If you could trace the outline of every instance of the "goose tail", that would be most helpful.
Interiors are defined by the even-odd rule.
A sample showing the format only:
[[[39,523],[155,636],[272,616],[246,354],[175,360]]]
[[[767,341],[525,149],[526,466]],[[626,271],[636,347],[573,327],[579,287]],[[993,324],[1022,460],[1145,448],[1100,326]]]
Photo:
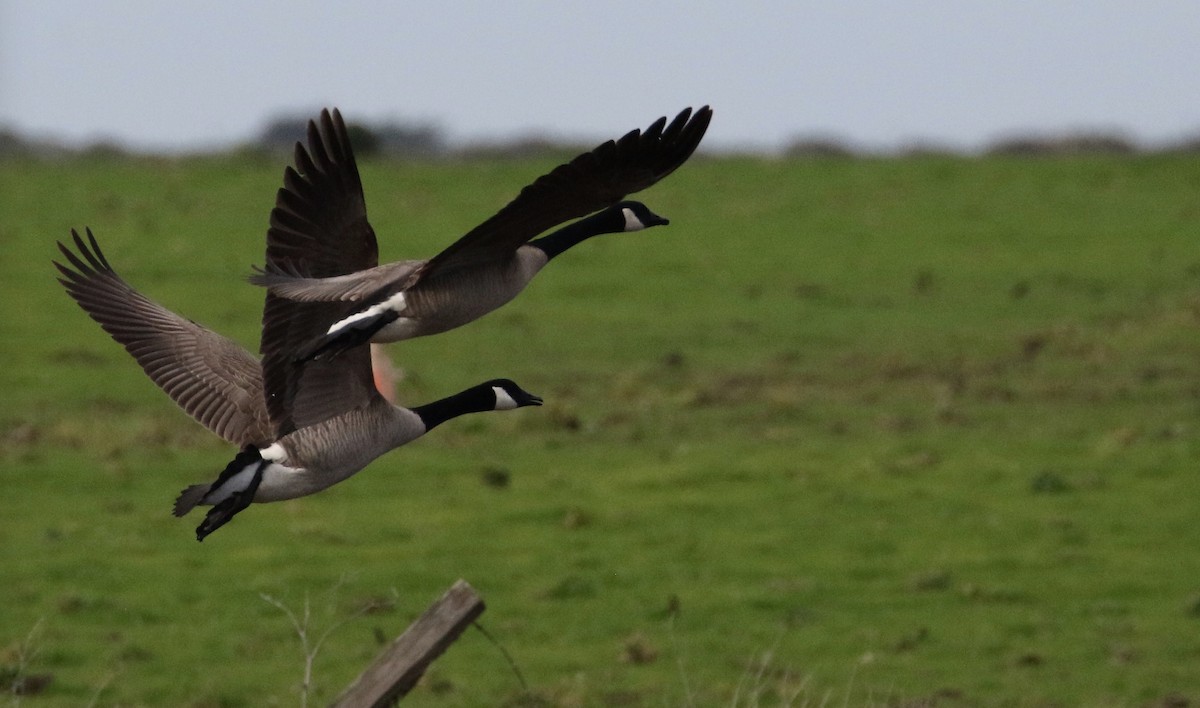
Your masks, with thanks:
[[[199,504],[211,488],[211,484],[197,484],[184,488],[175,501],[173,509],[173,515],[177,517],[181,517],[187,514]]]
[[[249,506],[252,502],[262,479],[264,471],[271,461],[263,458],[261,451],[255,445],[247,445],[224,469],[218,479],[200,498],[197,503],[204,502],[214,504],[196,530],[197,541],[202,541],[208,535],[230,521],[238,513]],[[190,487],[180,496],[182,498],[196,487]]]

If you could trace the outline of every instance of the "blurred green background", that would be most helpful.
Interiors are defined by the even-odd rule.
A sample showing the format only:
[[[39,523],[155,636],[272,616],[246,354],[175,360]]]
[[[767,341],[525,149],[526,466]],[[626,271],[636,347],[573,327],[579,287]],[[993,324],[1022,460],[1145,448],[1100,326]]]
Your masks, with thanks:
[[[169,506],[182,486],[214,478],[234,451],[184,416],[61,290],[50,262],[71,227],[91,226],[115,269],[149,297],[256,350],[262,294],[242,279],[260,259],[282,161],[250,154],[164,159],[100,154],[0,162],[0,325],[3,329],[0,550],[0,686],[40,685],[23,705],[291,706],[298,701],[304,654],[287,616],[259,596],[265,593],[300,613],[308,601],[314,633],[365,611],[332,633],[315,661],[311,701],[325,704],[458,577],[467,579],[489,603],[481,623],[509,651],[529,685],[524,692],[499,649],[471,630],[439,661],[404,705],[806,705],[810,704],[1125,705],[1200,698],[1200,524],[1196,524],[1200,380],[1200,161],[1189,155],[783,159],[700,156],[639,198],[673,222],[668,228],[595,238],[556,260],[516,302],[474,324],[444,335],[391,345],[404,402],[417,404],[501,375],[547,398],[545,408],[457,419],[319,496],[251,508],[201,545],[192,538],[199,515],[175,520]],[[556,158],[362,164],[368,205],[385,260],[428,257],[495,211]]]

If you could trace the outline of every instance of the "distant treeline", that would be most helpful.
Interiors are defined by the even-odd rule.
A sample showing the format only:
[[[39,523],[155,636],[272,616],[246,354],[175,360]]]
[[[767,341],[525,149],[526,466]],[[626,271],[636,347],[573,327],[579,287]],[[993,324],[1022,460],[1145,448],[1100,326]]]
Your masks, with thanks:
[[[866,157],[929,155],[989,155],[1012,156],[1115,155],[1200,152],[1200,135],[1171,143],[1145,145],[1117,132],[1076,131],[1061,133],[1030,133],[997,139],[978,149],[962,149],[929,142],[913,142],[890,149],[867,148],[836,136],[810,135],[794,137],[779,150],[724,150],[725,154],[771,155],[800,159],[848,159]],[[415,159],[521,158],[535,156],[571,156],[594,147],[595,143],[561,140],[545,136],[529,135],[499,141],[451,143],[437,125],[425,122],[382,121],[373,123],[349,122],[347,126],[356,152],[362,157],[389,157]],[[100,141],[77,147],[51,140],[30,138],[0,125],[0,159],[19,157],[42,158],[143,154],[112,141]],[[296,142],[305,139],[308,116],[291,115],[271,119],[254,140],[214,152],[274,155],[290,154]]]
[[[1035,156],[1167,154],[1200,152],[1200,134],[1194,137],[1169,143],[1145,145],[1119,133],[1079,131],[1075,132],[1015,135],[991,141],[978,150],[955,148],[927,142],[912,142],[887,151],[858,147],[851,142],[834,137],[818,136],[793,138],[782,152],[783,156],[791,158],[847,158],[885,156],[936,155]]]
[[[347,128],[356,152],[361,157],[390,157],[410,159],[437,159],[482,157],[513,158],[553,155],[572,156],[595,146],[596,142],[565,141],[532,134],[496,141],[468,141],[452,144],[438,126],[430,123],[407,123],[386,121],[377,123],[347,122]],[[29,137],[0,125],[0,159],[20,157],[29,158],[54,158],[76,156],[109,156],[154,154],[149,151],[133,149],[112,140],[102,140],[79,146],[72,146],[56,140]],[[305,141],[309,115],[273,118],[251,141],[213,150],[190,152],[208,154],[229,154],[290,155],[297,141]]]

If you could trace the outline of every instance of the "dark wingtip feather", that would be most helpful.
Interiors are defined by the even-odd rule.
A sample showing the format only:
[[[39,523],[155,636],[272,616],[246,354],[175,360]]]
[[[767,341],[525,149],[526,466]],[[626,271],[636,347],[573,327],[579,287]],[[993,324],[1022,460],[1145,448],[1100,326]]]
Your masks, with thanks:
[[[97,262],[106,270],[112,270],[107,260],[99,246],[90,227],[84,227],[91,247],[91,251],[94,255]]]
[[[59,249],[65,258],[75,270],[73,271],[56,261],[51,262],[74,283],[89,278],[101,272],[113,272],[90,230],[87,231],[91,244],[91,249],[86,245],[76,230],[72,229],[71,232],[78,254],[61,242],[56,242]]]
[[[665,125],[667,120],[665,116],[661,116],[648,127],[647,127],[643,133],[643,139],[657,139],[661,134]]]

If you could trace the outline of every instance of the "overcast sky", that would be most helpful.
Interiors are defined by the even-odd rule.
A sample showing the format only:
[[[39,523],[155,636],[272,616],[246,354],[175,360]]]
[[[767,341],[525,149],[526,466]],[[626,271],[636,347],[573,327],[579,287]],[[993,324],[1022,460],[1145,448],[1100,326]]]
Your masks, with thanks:
[[[704,0],[439,2],[146,0],[0,0],[0,124],[29,135],[77,141],[113,138],[136,148],[181,150],[220,146],[252,138],[275,115],[313,113],[323,105],[337,105],[349,120],[433,121],[453,140],[499,138],[536,132],[581,139],[607,139],[688,105],[712,104],[715,114],[706,145],[776,149],[797,135],[833,135],[867,147],[890,147],[918,140],[969,149],[1014,133],[1115,129],[1146,143],[1200,136],[1200,1],[1186,0],[1125,2],[894,0],[757,2]]]

